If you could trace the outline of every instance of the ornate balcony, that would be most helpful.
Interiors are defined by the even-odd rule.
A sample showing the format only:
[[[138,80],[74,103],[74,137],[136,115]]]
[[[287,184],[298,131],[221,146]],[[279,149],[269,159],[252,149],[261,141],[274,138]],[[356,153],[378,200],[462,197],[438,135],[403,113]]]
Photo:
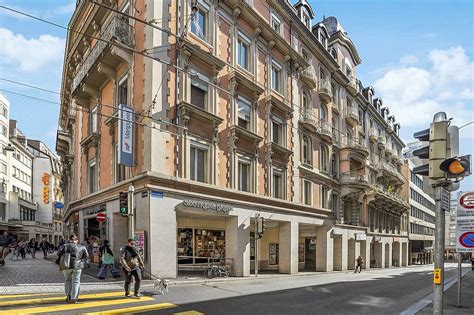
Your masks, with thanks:
[[[319,95],[321,99],[329,103],[330,102],[332,101],[332,90],[331,83],[329,80],[325,79],[321,79],[319,80],[318,91]]]
[[[397,168],[397,167],[393,165],[393,164],[386,160],[380,163],[378,177],[383,177],[389,181],[390,182],[392,182],[396,184],[403,184],[405,180],[403,176]]]
[[[349,77],[349,83],[346,87],[349,92],[354,96],[357,94],[357,81],[355,76],[351,75]]]
[[[348,106],[346,110],[346,114],[345,118],[347,123],[351,126],[354,127],[358,125],[359,123],[359,118],[358,109],[356,105],[351,105],[353,106]]]
[[[311,109],[302,109],[300,116],[300,124],[305,128],[311,131],[315,132],[317,129],[317,119],[313,110]]]
[[[377,130],[375,128],[371,128],[369,131],[369,139],[371,143],[377,143],[378,139],[378,137]]]
[[[367,186],[368,184],[368,175],[362,174],[364,175],[359,174],[355,172],[347,172],[349,173],[344,173],[340,175],[340,180],[341,184],[359,186]]]
[[[213,114],[210,112],[197,106],[184,101],[178,104],[178,110],[180,110],[186,125],[189,120],[195,118],[208,125],[210,125],[215,128],[224,121],[222,118]]]
[[[310,66],[301,71],[300,77],[302,81],[306,83],[311,89],[314,89],[317,85],[317,77],[313,66],[311,64]]]
[[[340,146],[341,146],[341,150],[350,150],[360,154],[366,159],[369,154],[369,149],[365,146],[364,145],[359,143],[357,139],[352,139],[346,137],[342,139]]]
[[[409,209],[409,205],[407,201],[403,199],[400,195],[393,190],[392,186],[384,187],[380,185],[371,185],[368,195],[371,197],[370,203],[375,203],[377,208],[388,208],[394,211],[401,213]]]
[[[378,142],[377,142],[379,149],[384,150],[386,147],[386,140],[385,136],[379,136],[378,138]]]
[[[133,28],[127,21],[114,16],[106,27],[105,27],[101,33],[100,38],[105,41],[97,41],[83,61],[80,68],[75,74],[71,84],[71,93],[74,93],[79,86],[84,80],[88,79],[90,84],[97,86],[101,85],[100,79],[97,75],[91,76],[91,72],[103,73],[102,77],[109,75],[111,74],[107,72],[113,71],[118,64],[129,57],[130,53],[106,42],[107,41],[130,47],[134,47],[134,37]],[[94,66],[98,61],[99,59],[102,61],[100,65]],[[107,50],[108,46],[112,49]]]
[[[333,132],[332,127],[328,122],[320,120],[318,127],[316,132],[319,134],[323,141],[330,142],[330,144],[333,140]]]

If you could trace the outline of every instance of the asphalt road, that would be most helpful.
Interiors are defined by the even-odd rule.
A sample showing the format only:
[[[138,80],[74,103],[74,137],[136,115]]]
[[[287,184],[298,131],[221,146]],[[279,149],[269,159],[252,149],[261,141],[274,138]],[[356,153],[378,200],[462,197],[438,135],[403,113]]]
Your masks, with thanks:
[[[191,310],[208,314],[385,314],[399,314],[420,299],[432,292],[432,271],[414,271],[390,277],[373,278],[369,280],[340,282],[322,285],[309,286],[259,294],[245,295],[236,297],[219,299],[181,305],[177,308],[144,314],[168,314],[187,311]],[[445,274],[445,282],[456,276],[456,270],[450,267]],[[231,288],[220,287],[224,290],[230,290]]]

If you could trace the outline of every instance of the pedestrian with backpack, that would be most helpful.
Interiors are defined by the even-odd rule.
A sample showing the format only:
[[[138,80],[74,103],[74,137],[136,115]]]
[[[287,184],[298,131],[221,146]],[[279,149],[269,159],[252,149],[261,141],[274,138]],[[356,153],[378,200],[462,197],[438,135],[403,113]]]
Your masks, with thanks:
[[[60,251],[58,251],[58,258],[56,262],[59,266],[60,271],[62,271],[65,279],[65,285],[66,301],[73,304],[77,303],[80,287],[80,279],[83,268],[84,270],[84,265],[89,256],[86,248],[82,245],[78,244],[78,239],[76,235],[72,234],[69,238],[69,242],[62,247]]]
[[[111,273],[114,278],[120,276],[120,271],[116,270],[114,266],[114,258],[112,250],[110,249],[109,242],[108,240],[104,240],[104,243],[99,249],[100,260],[101,264],[100,269],[97,276],[99,279],[104,280],[107,276],[107,270],[110,269]]]
[[[125,290],[125,297],[132,297],[130,294],[130,284],[133,276],[135,282],[134,289],[134,294],[133,298],[140,299],[140,294],[139,292],[142,276],[141,270],[144,269],[144,264],[142,259],[135,247],[136,243],[134,239],[128,239],[128,245],[122,248],[121,252],[120,261],[124,271],[126,278],[124,286]]]

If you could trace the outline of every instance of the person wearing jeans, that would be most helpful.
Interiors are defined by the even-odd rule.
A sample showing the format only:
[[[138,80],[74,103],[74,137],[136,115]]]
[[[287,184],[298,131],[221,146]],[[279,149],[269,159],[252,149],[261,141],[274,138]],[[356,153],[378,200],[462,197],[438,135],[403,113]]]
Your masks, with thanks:
[[[100,260],[101,263],[99,273],[98,271],[97,277],[102,280],[106,279],[107,274],[107,270],[110,268],[112,276],[115,278],[116,277],[120,277],[120,271],[115,269],[114,264],[114,258],[112,250],[110,249],[109,242],[108,240],[104,240],[104,245],[99,248]]]
[[[130,285],[133,276],[135,282],[134,289],[134,294],[133,298],[140,298],[139,291],[142,277],[141,270],[144,269],[144,264],[142,259],[139,254],[135,248],[135,244],[136,244],[134,239],[128,239],[128,245],[123,248],[121,252],[120,261],[124,271],[126,277],[124,286],[125,292],[125,297],[132,297],[130,294]]]
[[[62,247],[58,254],[60,269],[63,273],[65,280],[65,285],[66,301],[73,303],[77,303],[80,289],[80,279],[85,260],[89,257],[87,250],[83,245],[78,244],[78,239],[75,235],[71,235],[67,244]]]

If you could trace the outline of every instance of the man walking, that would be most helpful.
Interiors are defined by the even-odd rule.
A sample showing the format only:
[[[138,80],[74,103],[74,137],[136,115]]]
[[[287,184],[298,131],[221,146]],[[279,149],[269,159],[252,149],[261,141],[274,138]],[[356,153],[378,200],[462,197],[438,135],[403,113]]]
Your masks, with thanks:
[[[43,252],[43,258],[46,259],[47,259],[48,252],[49,248],[49,245],[48,240],[47,242],[45,238],[44,237],[40,244],[40,248]]]
[[[33,259],[37,258],[36,257],[36,251],[38,247],[38,243],[35,238],[31,238],[31,239],[28,245],[30,249],[30,253],[31,253]]]
[[[364,261],[362,257],[360,256],[359,256],[356,261],[356,264],[355,273],[359,272],[360,274],[361,272]]]
[[[5,231],[1,237],[0,235],[0,265],[4,265],[5,263],[5,259],[8,254],[10,251],[10,245],[12,244],[13,240],[13,238],[9,235],[7,231]]]
[[[135,282],[134,289],[134,294],[133,298],[140,298],[139,290],[142,276],[141,273],[141,269],[144,269],[144,264],[142,259],[139,254],[135,248],[135,244],[136,244],[134,239],[128,239],[128,245],[123,248],[121,252],[120,261],[124,271],[126,278],[124,288],[126,297],[132,297],[130,294],[130,284],[133,276]]]
[[[58,254],[60,267],[60,271],[62,271],[65,279],[65,285],[66,301],[75,304],[77,301],[80,289],[80,279],[85,260],[89,257],[86,248],[82,245],[78,244],[78,238],[74,234],[69,237],[69,242],[62,247]]]

